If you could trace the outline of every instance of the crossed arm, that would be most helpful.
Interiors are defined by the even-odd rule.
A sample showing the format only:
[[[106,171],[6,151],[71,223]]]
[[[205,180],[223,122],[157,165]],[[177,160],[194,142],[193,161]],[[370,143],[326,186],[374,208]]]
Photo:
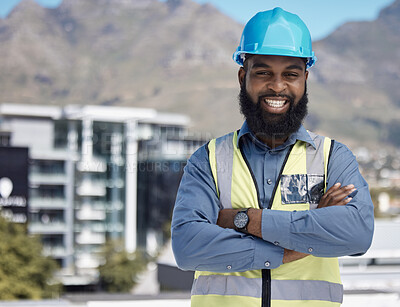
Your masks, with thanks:
[[[319,257],[334,257],[364,253],[371,243],[373,228],[373,207],[369,194],[368,186],[359,173],[355,158],[347,148],[341,146],[334,155],[341,159],[331,159],[330,164],[331,170],[328,174],[328,182],[341,182],[344,187],[336,186],[330,187],[315,210],[294,212],[273,210],[250,210],[250,222],[249,229],[252,235],[244,234],[232,229],[231,225],[235,211],[220,210],[219,202],[209,164],[207,150],[203,147],[190,158],[185,170],[178,193],[172,220],[172,246],[178,266],[186,270],[203,270],[217,272],[242,271],[265,268],[267,261],[270,269],[278,267],[283,263],[295,260],[305,256],[313,247],[312,255]],[[351,184],[358,188],[353,199],[346,197],[353,188]]]
[[[353,184],[342,187],[340,183],[336,183],[322,196],[317,208],[324,208],[332,206],[343,206],[350,202],[352,198],[348,196],[356,190]],[[249,208],[248,212],[249,220],[247,227],[247,232],[252,235],[262,238],[262,209]],[[241,210],[237,209],[222,209],[219,213],[217,223],[220,227],[225,228],[235,229],[233,222],[235,214]],[[284,248],[283,263],[287,263],[293,261],[303,258],[309,255],[309,254],[294,251]]]

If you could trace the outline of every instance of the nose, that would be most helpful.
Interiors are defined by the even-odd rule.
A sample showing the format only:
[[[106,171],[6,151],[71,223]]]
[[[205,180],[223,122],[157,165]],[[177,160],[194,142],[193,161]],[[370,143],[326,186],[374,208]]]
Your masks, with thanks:
[[[284,91],[286,88],[286,83],[281,76],[277,75],[276,75],[271,79],[270,79],[267,85],[268,90],[272,91],[276,93],[280,93]]]

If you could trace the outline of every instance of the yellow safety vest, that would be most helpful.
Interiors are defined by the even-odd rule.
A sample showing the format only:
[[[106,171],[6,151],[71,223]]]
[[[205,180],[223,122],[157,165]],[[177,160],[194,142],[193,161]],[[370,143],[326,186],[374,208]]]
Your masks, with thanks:
[[[252,306],[285,307],[303,306],[312,307],[327,307],[340,306],[343,298],[343,288],[340,277],[338,259],[317,257],[310,255],[302,259],[282,265],[275,269],[254,270],[243,272],[219,273],[200,271],[196,271],[191,296],[192,307],[220,307],[224,306],[235,307],[248,307]],[[327,168],[331,143],[331,139],[308,132],[315,143],[316,148],[306,142],[298,141],[294,144],[284,162],[275,189],[274,197],[271,201],[269,209],[290,211],[315,209],[326,188],[326,180]],[[210,164],[222,208],[244,208],[249,207],[260,208],[256,183],[253,177],[251,170],[237,145],[237,131],[213,140],[208,144]]]

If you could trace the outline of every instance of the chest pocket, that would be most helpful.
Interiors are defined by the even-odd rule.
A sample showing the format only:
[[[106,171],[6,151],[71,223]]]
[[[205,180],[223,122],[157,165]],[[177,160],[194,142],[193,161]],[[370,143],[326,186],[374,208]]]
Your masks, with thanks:
[[[292,175],[282,175],[280,187],[281,187],[281,200],[283,205],[297,204],[302,203],[309,203],[311,209],[316,208],[324,192],[324,188],[325,184],[324,179],[324,175],[300,174],[294,174]]]
[[[301,204],[310,204],[309,209],[313,209],[317,208],[326,186],[326,178],[325,170],[327,166],[328,156],[331,144],[331,140],[317,135],[309,131],[310,136],[314,142],[315,147],[308,143],[301,142],[297,142],[294,146],[288,158],[287,162],[284,166],[280,180],[281,205]]]

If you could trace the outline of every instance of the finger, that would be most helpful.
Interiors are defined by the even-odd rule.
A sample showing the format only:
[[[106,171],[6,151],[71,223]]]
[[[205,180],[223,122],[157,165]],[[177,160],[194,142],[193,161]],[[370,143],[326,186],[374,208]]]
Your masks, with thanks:
[[[346,193],[344,194],[340,194],[333,196],[329,197],[326,202],[329,205],[337,205],[346,199],[349,194],[350,193]]]
[[[339,183],[336,183],[329,189],[328,190],[326,193],[330,194],[331,193],[339,189],[340,189],[341,185],[341,183],[337,182]]]
[[[332,199],[341,199],[348,196],[349,195],[356,190],[354,187],[354,185],[349,185],[344,187],[343,187],[338,190],[336,190],[328,195],[327,198]]]
[[[322,197],[322,199],[326,199],[329,195],[340,189],[341,184],[340,183],[336,183],[336,184],[329,188],[328,191],[326,191]]]
[[[345,189],[343,188],[330,194],[330,198],[335,198],[333,199],[341,198],[345,197],[349,195],[356,190],[354,189],[356,188],[349,189]]]
[[[322,196],[318,205],[318,208],[321,208],[336,205],[343,205],[347,204],[350,200],[347,201],[347,197],[353,192],[356,190],[353,184],[352,184],[345,186],[341,186],[341,183],[337,183],[334,185]]]
[[[338,206],[343,206],[349,203],[352,199],[353,198],[350,197],[346,198],[336,204]]]
[[[321,202],[319,203],[317,208],[323,208],[333,206],[343,206],[348,204],[352,199],[351,197],[346,197],[348,198],[343,198],[343,199],[339,201],[335,200],[332,200],[328,202]]]

